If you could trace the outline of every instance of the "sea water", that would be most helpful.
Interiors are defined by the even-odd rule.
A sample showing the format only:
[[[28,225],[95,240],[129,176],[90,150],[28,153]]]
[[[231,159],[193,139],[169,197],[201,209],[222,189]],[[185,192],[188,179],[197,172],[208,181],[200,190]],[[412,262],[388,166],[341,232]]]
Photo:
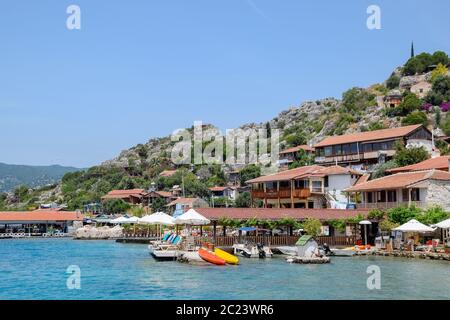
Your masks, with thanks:
[[[288,264],[282,256],[267,260],[253,260],[242,258],[239,266],[216,267],[212,265],[196,266],[172,262],[157,262],[151,258],[145,245],[116,243],[112,241],[76,241],[69,239],[16,239],[18,240],[0,240],[0,299],[43,299],[47,300],[64,299],[79,299],[83,300],[102,299],[208,299],[226,300],[233,299],[445,299],[450,299],[450,262],[441,261],[410,260],[397,258],[374,257],[333,258],[330,265],[304,265]],[[368,290],[367,280],[372,275],[367,273],[369,266],[378,266],[380,271],[381,290]],[[68,278],[75,276],[67,270],[74,265],[80,272],[79,282],[80,288],[68,285]]]

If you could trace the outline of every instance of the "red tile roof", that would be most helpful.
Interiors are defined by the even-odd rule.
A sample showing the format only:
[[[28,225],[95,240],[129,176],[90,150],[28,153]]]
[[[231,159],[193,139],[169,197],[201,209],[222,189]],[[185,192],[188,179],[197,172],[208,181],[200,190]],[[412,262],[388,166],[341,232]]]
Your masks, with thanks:
[[[298,146],[281,151],[280,154],[285,154],[299,152],[297,151],[303,150],[309,152],[314,152],[315,150],[315,149],[307,145],[301,145],[299,146]]]
[[[419,125],[411,125],[409,126],[401,127],[364,132],[358,133],[339,136],[334,136],[326,138],[322,141],[313,147],[315,148],[348,143],[363,142],[379,140],[397,138],[404,137],[418,129],[423,126]]]
[[[449,170],[449,166],[450,156],[442,156],[440,157],[432,158],[416,164],[411,165],[387,170],[388,172],[393,173],[413,171],[429,170],[434,169],[443,171],[447,171]]]
[[[40,221],[44,222],[47,221],[81,221],[85,218],[81,213],[77,212],[56,211],[52,211],[38,210],[40,211],[18,212],[0,212],[0,221],[7,222],[7,221],[14,222]]]
[[[333,166],[325,167],[321,169],[318,170],[317,173],[311,174],[314,176],[318,176],[343,175],[349,174],[356,175],[362,175],[362,173],[358,171],[340,166],[339,165],[335,165]]]
[[[173,197],[173,196],[172,192],[164,191],[154,191],[154,193],[160,195],[160,196],[165,198],[169,198]]]
[[[312,166],[306,166],[284,171],[275,174],[264,176],[254,179],[247,181],[247,183],[260,183],[278,181],[286,181],[296,179],[311,177],[321,177],[333,175],[351,174],[355,175],[359,175],[363,174],[357,171],[339,166],[334,166],[326,167],[314,165]]]
[[[298,178],[305,175],[306,174],[315,172],[325,167],[313,165],[311,166],[306,166],[284,171],[278,173],[260,177],[258,178],[247,181],[247,183],[259,183],[277,181],[286,181]]]
[[[422,181],[429,180],[437,180],[446,181],[450,182],[450,173],[446,172],[433,170],[427,171],[421,171],[404,173],[400,173],[376,179],[355,185],[345,190],[349,192],[370,191],[385,190],[390,189],[407,188]]]
[[[106,195],[101,198],[104,199],[122,199],[132,197],[137,197],[139,198],[146,194],[146,191],[143,189],[131,189],[129,190],[115,190],[111,191]]]
[[[291,218],[297,220],[304,220],[309,218],[313,218],[321,220],[346,219],[355,217],[361,214],[361,215],[366,216],[369,210],[347,210],[325,209],[284,209],[262,208],[197,208],[196,211],[210,220],[215,221],[225,218],[233,219],[246,220],[254,218],[264,220],[280,220],[284,218]]]

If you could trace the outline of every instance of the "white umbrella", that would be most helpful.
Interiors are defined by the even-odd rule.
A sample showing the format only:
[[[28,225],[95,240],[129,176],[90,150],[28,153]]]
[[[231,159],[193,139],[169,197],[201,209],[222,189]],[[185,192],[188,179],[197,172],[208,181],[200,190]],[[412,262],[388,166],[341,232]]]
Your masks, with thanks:
[[[139,220],[139,223],[153,225],[163,225],[172,226],[176,223],[174,221],[175,219],[171,216],[162,212],[157,212],[157,213],[150,215],[148,215],[144,217]]]
[[[112,224],[125,224],[129,223],[129,218],[128,218],[124,216],[117,218],[111,221]]]
[[[211,221],[203,216],[193,209],[191,209],[187,211],[187,212],[175,219],[175,224],[180,225],[194,225],[198,226],[203,225],[209,225]]]
[[[448,219],[446,220],[441,222],[435,225],[437,227],[443,229],[449,229],[450,227],[450,219]]]
[[[422,233],[433,232],[436,230],[426,225],[425,225],[414,219],[413,219],[408,222],[404,224],[397,228],[393,229],[394,231],[407,232],[415,232]]]
[[[131,224],[135,224],[139,223],[140,219],[139,217],[134,216],[129,218],[128,218],[126,223]]]
[[[161,229],[163,225],[170,226],[171,226],[175,225],[174,221],[175,219],[171,216],[162,212],[157,212],[157,213],[150,215],[148,215],[144,217],[139,220],[139,223],[143,224],[154,225],[158,225],[160,226],[159,231],[162,236],[162,231]]]
[[[368,243],[367,231],[367,227],[368,225],[372,225],[372,222],[368,221],[369,220],[364,220],[359,223],[360,225],[364,225],[365,231],[365,243],[366,247]]]

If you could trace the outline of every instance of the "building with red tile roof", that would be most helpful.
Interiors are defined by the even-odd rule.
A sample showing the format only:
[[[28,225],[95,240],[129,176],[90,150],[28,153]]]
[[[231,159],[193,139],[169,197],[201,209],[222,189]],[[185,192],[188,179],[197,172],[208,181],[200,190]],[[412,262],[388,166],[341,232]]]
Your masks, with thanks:
[[[128,190],[114,190],[110,191],[107,195],[103,196],[102,199],[104,201],[114,199],[121,199],[125,201],[126,202],[133,204],[140,204],[143,202],[143,198],[149,193],[146,190],[142,189],[132,189]]]
[[[411,165],[387,170],[387,172],[391,173],[408,172],[413,171],[430,170],[434,169],[444,171],[449,171],[449,168],[450,156],[439,156],[441,157],[431,158],[429,159],[419,163]]]
[[[47,233],[50,227],[55,230],[59,230],[60,232],[67,233],[71,231],[75,222],[78,222],[81,227],[84,216],[79,212],[74,212],[51,210],[34,210],[36,211],[18,212],[0,212],[0,235],[17,234],[16,233],[41,235]]]
[[[266,208],[274,207],[279,208],[322,208],[325,206],[332,206],[331,202],[348,202],[345,196],[341,195],[341,190],[345,189],[351,186],[358,180],[362,173],[348,168],[344,168],[340,166],[334,166],[328,167],[313,165],[297,168],[261,177],[247,181],[252,187],[252,195],[253,199],[262,199]]]
[[[449,211],[450,207],[450,173],[438,170],[428,170],[424,171],[418,171],[399,173],[368,181],[356,184],[344,191],[351,193],[358,193],[362,194],[362,202],[358,207],[369,208],[390,208],[400,206],[409,206],[414,205],[420,207],[429,207],[435,205],[440,206]]]
[[[395,146],[397,142],[403,143],[404,145],[411,144],[415,146],[424,146],[431,154],[433,150],[431,132],[420,124],[401,127],[363,132],[338,136],[334,136],[326,138],[314,146],[316,158],[315,160],[316,164],[328,165],[340,164],[346,166],[358,167],[362,169],[369,170],[377,163],[387,161],[395,155]]]

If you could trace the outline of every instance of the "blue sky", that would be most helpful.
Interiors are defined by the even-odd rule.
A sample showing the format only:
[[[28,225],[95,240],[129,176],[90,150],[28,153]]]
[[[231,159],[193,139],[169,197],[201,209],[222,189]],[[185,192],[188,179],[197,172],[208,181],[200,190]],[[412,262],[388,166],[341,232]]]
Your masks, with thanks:
[[[449,53],[450,4],[447,0],[421,1],[410,0],[378,1],[221,0],[111,1],[16,0],[0,3],[0,162],[20,164],[58,164],[85,167],[97,164],[118,154],[121,150],[146,141],[151,137],[168,135],[173,129],[191,126],[195,119],[214,124],[223,129],[235,127],[245,123],[269,120],[283,110],[302,102],[331,96],[340,97],[343,91],[353,86],[365,86],[385,80],[394,68],[408,59],[411,40],[415,42],[416,52],[443,50]],[[381,6],[382,30],[368,30],[366,26],[367,8],[371,3]],[[81,30],[67,30],[66,25],[66,9],[72,3],[81,7]]]

